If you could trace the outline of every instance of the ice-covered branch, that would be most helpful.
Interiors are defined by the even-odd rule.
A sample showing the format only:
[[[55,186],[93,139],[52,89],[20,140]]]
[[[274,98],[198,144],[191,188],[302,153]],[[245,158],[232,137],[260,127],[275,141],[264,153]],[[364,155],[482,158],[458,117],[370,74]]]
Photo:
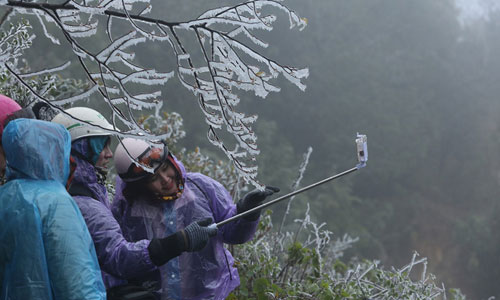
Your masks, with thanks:
[[[72,104],[86,97],[100,97],[111,110],[113,123],[117,120],[122,130],[120,134],[139,134],[153,138],[166,137],[153,135],[136,120],[137,111],[156,108],[162,101],[162,87],[176,74],[183,86],[193,93],[197,99],[208,127],[208,138],[210,142],[220,148],[232,162],[244,180],[262,188],[257,179],[256,157],[259,153],[256,135],[251,126],[258,118],[254,115],[249,116],[237,109],[241,92],[250,92],[259,97],[265,98],[270,92],[279,92],[280,88],[275,83],[277,77],[281,75],[300,89],[306,89],[303,81],[308,75],[308,69],[286,66],[254,49],[268,47],[269,43],[259,37],[259,31],[270,31],[278,18],[273,12],[284,13],[288,18],[291,28],[303,29],[307,22],[279,0],[255,0],[209,10],[198,17],[184,22],[173,22],[148,16],[153,10],[150,0],[69,0],[62,2],[40,0],[28,1],[2,0],[0,4],[11,8],[18,14],[32,14],[40,23],[43,34],[51,41],[73,52],[73,67],[80,65],[90,84],[87,90],[63,99],[50,99],[43,95],[38,95],[46,102],[54,101],[52,105]],[[161,70],[162,65],[147,66],[139,61],[136,51],[147,51],[151,43],[159,43],[163,49],[162,53],[173,53],[172,57],[177,66],[174,70]],[[234,137],[233,142],[221,137],[218,130],[224,130]],[[43,69],[57,73],[58,69],[48,66]],[[99,36],[108,36],[107,42],[103,41]],[[23,76],[18,76],[19,80],[24,80]]]

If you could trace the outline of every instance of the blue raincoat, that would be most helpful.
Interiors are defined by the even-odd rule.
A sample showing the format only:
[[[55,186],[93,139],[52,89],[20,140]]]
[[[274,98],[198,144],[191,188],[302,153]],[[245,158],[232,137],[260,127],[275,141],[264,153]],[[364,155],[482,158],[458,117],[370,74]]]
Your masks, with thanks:
[[[93,239],[106,288],[110,288],[116,286],[126,284],[128,279],[142,276],[142,274],[155,270],[156,266],[152,262],[149,256],[148,248],[150,240],[142,240],[137,242],[131,243],[124,239],[120,226],[113,216],[109,206],[108,195],[105,186],[100,182],[96,168],[86,160],[74,155],[72,155],[77,165],[73,176],[72,185],[78,185],[91,193],[91,196],[75,196],[73,197],[80,209]],[[92,155],[87,138],[83,138],[73,142],[72,146],[72,150],[78,152],[84,157],[90,158]]]
[[[1,293],[0,299],[58,299],[62,300],[75,299],[106,299],[105,289],[102,281],[93,243],[87,228],[78,208],[65,189],[65,184],[69,174],[70,136],[62,125],[37,120],[19,119],[10,122],[3,132],[2,144],[6,154],[7,164],[6,175],[8,182],[0,188],[0,272]]]
[[[178,199],[171,201],[141,198],[137,199],[125,199],[122,192],[126,184],[117,175],[116,194],[112,206],[112,210],[119,222],[126,237],[131,240],[162,238],[181,230],[193,222],[210,217],[217,223],[236,214],[236,207],[229,193],[219,182],[199,173],[186,173],[183,165],[176,160],[184,181],[184,191]],[[243,218],[220,227],[217,236],[210,239],[207,245],[203,250],[196,252],[185,252],[159,268],[159,272],[148,274],[142,281],[161,281],[161,299],[225,299],[233,289],[239,286],[239,275],[234,265],[234,260],[229,251],[224,247],[223,243],[236,244],[245,242],[252,238],[257,227],[259,220],[250,222]]]

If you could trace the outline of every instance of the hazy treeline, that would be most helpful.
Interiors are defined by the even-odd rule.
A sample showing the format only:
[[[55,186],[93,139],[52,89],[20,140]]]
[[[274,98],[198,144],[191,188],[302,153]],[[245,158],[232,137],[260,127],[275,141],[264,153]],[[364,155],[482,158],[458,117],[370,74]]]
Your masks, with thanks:
[[[303,93],[290,84],[282,83],[282,91],[262,100],[246,94],[240,106],[259,115],[256,127],[261,154],[258,158],[261,182],[281,187],[283,194],[289,191],[308,146],[314,147],[309,166],[302,182],[306,185],[356,165],[354,139],[357,131],[368,135],[370,160],[367,168],[339,180],[303,194],[293,201],[292,216],[301,216],[309,201],[312,215],[318,222],[327,222],[330,229],[338,236],[348,233],[361,239],[347,254],[380,259],[384,265],[400,266],[410,259],[414,250],[429,258],[429,269],[450,287],[460,287],[472,300],[500,295],[500,269],[499,198],[500,164],[497,154],[500,149],[500,84],[500,12],[463,26],[458,19],[459,12],[451,0],[398,1],[394,0],[325,0],[303,1],[294,0],[285,3],[309,21],[303,32],[289,30],[285,15],[276,28],[262,37],[271,44],[263,52],[285,64],[310,68],[307,91]],[[206,129],[196,99],[176,82],[165,85],[166,109],[183,115],[187,136],[181,143],[188,148],[199,146],[215,155],[222,155],[206,141]],[[156,1],[154,12],[174,21],[196,16],[207,8],[223,4],[194,1]],[[141,57],[145,64],[168,68],[173,62],[158,47],[158,54]],[[44,59],[64,58],[67,54],[52,46]],[[280,222],[286,204],[274,206],[274,219]],[[31,51],[36,55],[50,43],[37,42]]]
[[[357,131],[368,134],[370,159],[368,169],[309,192],[295,199],[292,207],[297,217],[305,208],[305,203],[310,202],[315,219],[327,222],[330,229],[338,236],[346,232],[362,238],[350,255],[381,259],[385,265],[400,265],[406,263],[414,250],[429,258],[429,268],[449,287],[459,287],[472,299],[500,296],[500,289],[496,281],[500,278],[499,263],[500,235],[498,231],[500,165],[496,155],[500,149],[499,120],[500,110],[500,51],[500,13],[492,13],[489,20],[477,20],[464,26],[459,21],[459,12],[451,1],[337,1],[293,1],[288,4],[310,22],[303,32],[288,31],[285,24],[271,32],[265,39],[274,41],[265,52],[283,62],[298,66],[309,66],[311,75],[307,81],[308,89],[302,93],[290,85],[285,85],[281,92],[263,100],[247,95],[246,110],[258,113],[258,141],[262,152],[259,158],[261,182],[281,186],[286,192],[295,177],[303,153],[310,145],[314,149],[303,184],[309,184],[355,165],[354,138]],[[191,146],[206,144],[204,126],[199,119],[195,103],[180,91],[176,94],[167,93],[169,98],[168,108],[179,111],[184,116],[188,137],[184,143]],[[276,221],[280,219],[285,205],[274,207]]]

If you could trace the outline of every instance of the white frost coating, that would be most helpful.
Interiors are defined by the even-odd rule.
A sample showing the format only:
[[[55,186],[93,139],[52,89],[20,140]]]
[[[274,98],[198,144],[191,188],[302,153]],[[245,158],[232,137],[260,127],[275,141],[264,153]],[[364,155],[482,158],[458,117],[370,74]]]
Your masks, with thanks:
[[[300,72],[295,72],[294,70],[283,68],[282,73],[285,77],[287,79],[292,83],[296,85],[300,90],[304,91],[306,87],[306,85],[299,80],[303,77],[298,77],[299,75],[302,76],[308,76],[308,69],[303,69],[298,71]]]
[[[249,91],[264,99],[271,92],[280,91],[279,87],[273,85],[270,81],[277,78],[280,74],[303,90],[306,86],[301,83],[301,79],[308,77],[308,70],[282,66],[253,50],[253,46],[268,47],[268,43],[254,35],[259,30],[272,31],[272,26],[277,19],[274,14],[263,14],[269,8],[276,8],[288,14],[290,26],[305,27],[306,21],[277,1],[249,1],[230,7],[223,7],[207,11],[196,20],[175,25],[175,30],[187,29],[187,34],[193,34],[199,39],[201,50],[206,56],[204,62],[199,59],[199,50],[184,46],[184,36],[179,40],[171,38],[171,30],[168,26],[142,20],[137,20],[129,16],[128,20],[133,31],[115,40],[110,36],[112,32],[126,32],[116,30],[117,23],[112,21],[113,17],[101,15],[107,8],[128,14],[128,9],[136,15],[144,15],[153,11],[149,0],[73,0],[79,3],[67,2],[78,7],[78,11],[62,10],[58,11],[62,24],[58,24],[71,38],[88,38],[93,35],[100,34],[96,18],[108,17],[107,28],[110,42],[96,56],[87,48],[88,42],[70,41],[76,56],[83,58],[81,62],[91,77],[98,82],[104,97],[111,106],[118,104],[126,105],[128,113],[145,108],[157,108],[160,91],[150,91],[148,86],[164,84],[168,79],[173,77],[174,72],[158,72],[154,69],[149,69],[137,62],[133,51],[139,51],[136,45],[153,40],[167,41],[177,56],[177,75],[182,85],[198,97],[198,102],[211,131],[223,128],[235,137],[236,149],[228,149],[214,131],[211,135],[211,142],[217,145],[232,161],[246,182],[250,182],[257,186],[261,186],[256,180],[255,156],[259,153],[256,142],[257,138],[250,125],[258,119],[255,115],[247,116],[236,109],[240,101],[237,91]],[[122,115],[115,111],[112,119],[121,120],[129,130],[124,132],[139,134],[148,134],[128,115]],[[189,53],[179,54],[186,51],[195,51],[197,57],[192,61]],[[37,14],[41,23],[55,20],[41,20],[42,16]],[[139,90],[141,94],[131,95]],[[146,5],[135,6],[141,2]]]
[[[126,103],[125,99],[123,97],[119,97],[117,98],[113,98],[109,99],[112,104],[115,105]]]
[[[243,32],[245,35],[247,37],[255,44],[264,48],[267,48],[269,44],[261,40],[250,33],[247,29],[243,29]]]
[[[123,62],[127,64],[131,69],[138,70],[139,70],[143,68],[130,64],[127,60],[133,60],[135,57],[135,53],[130,53],[119,50],[116,50],[109,56],[107,61],[108,63],[115,62]]]
[[[141,12],[139,15],[144,15],[149,14],[152,10],[153,6],[151,5],[147,5],[145,9],[142,11]],[[146,1],[144,2],[148,2],[150,1]]]
[[[88,98],[89,96],[98,90],[99,86],[95,85],[83,93],[80,94],[69,98],[64,99],[56,100],[50,102],[56,105],[63,105],[71,103],[84,99]]]
[[[185,75],[194,76],[194,74],[195,74],[193,69],[192,68],[188,68],[180,66],[178,68],[179,73],[182,73],[180,74]]]
[[[117,87],[112,87],[106,86],[106,91],[107,93],[117,95],[115,94],[120,94],[120,89],[116,88]]]
[[[97,27],[93,28],[77,27],[72,27],[64,26],[67,31],[70,35],[71,37],[76,38],[81,38],[90,37],[96,34],[97,30]]]
[[[92,60],[93,60],[93,57],[89,57],[86,53],[79,48],[77,44],[72,43],[72,49],[75,54],[76,55],[82,59],[89,58]]]
[[[113,51],[126,48],[122,46],[126,43],[124,42],[133,39],[136,35],[137,32],[133,31],[132,31],[129,33],[124,35],[113,42],[107,47],[100,52],[97,56],[97,59],[101,61],[105,61],[107,58]]]
[[[55,44],[60,45],[60,44],[59,40],[48,32],[44,22],[43,23],[42,17],[40,14],[36,13],[36,15],[42,27],[44,34],[47,38],[51,40],[51,42]]]
[[[81,23],[80,12],[76,11],[58,10],[63,28],[65,30],[73,37],[89,37],[93,35],[97,32],[98,20],[91,21],[92,17],[90,16],[87,23]]]
[[[107,31],[106,31],[111,42],[113,42],[112,31],[113,26],[113,22],[112,22],[114,17],[110,16],[107,21]]]
[[[221,109],[220,105],[215,105],[207,103],[205,103],[205,108],[210,109],[210,110],[220,112],[221,110]]]
[[[281,90],[281,88],[277,87],[272,85],[267,82],[263,82],[263,88],[270,92],[280,92]]]
[[[244,28],[245,27],[239,26],[241,27],[238,27],[227,34],[229,37],[233,38],[237,36],[239,34],[243,32]]]
[[[115,72],[110,73],[106,72],[100,73],[91,73],[91,77],[96,80],[101,79],[101,78],[104,80],[109,80],[117,82],[122,79],[126,77],[127,75],[125,74],[114,71]]]
[[[177,54],[177,58],[179,62],[179,64],[182,60],[186,60],[190,59],[190,54],[179,54],[178,56]]]
[[[74,1],[71,1],[71,4],[77,8],[80,12],[92,15],[103,15],[105,11],[107,9],[106,7],[98,6],[87,6],[81,5],[78,3]]]
[[[167,82],[174,74],[173,72],[166,73],[162,73],[151,70],[145,70],[137,72],[127,75],[122,81],[124,84],[130,82],[139,83],[145,85],[152,85],[163,84]]]
[[[42,75],[50,73],[58,72],[63,70],[68,67],[71,63],[69,60],[68,62],[67,62],[60,66],[48,69],[44,69],[36,72],[32,72],[18,75],[22,78],[24,78]]]
[[[126,66],[132,70],[135,71],[139,71],[144,69],[140,66],[138,66],[132,63],[129,60],[123,59],[120,61]]]
[[[242,122],[245,123],[252,123],[256,122],[256,121],[258,117],[257,115],[252,115],[244,118],[242,118]]]
[[[69,23],[69,22],[78,23],[80,20],[80,16],[78,11],[62,10],[57,10],[57,12],[60,18],[61,22],[66,23],[64,22]]]
[[[156,91],[154,92],[142,94],[138,94],[134,95],[135,98],[139,100],[144,100],[142,101],[148,100],[155,99],[161,96],[161,91]]]
[[[144,37],[152,41],[167,41],[171,38],[167,35],[157,35],[155,31],[154,30],[150,31],[150,32],[143,29],[136,24],[139,23],[144,23],[149,24],[149,22],[147,22],[139,20],[134,20],[130,18],[128,12],[126,12],[128,19],[129,22],[135,30],[139,33]],[[162,30],[161,32],[166,32]]]

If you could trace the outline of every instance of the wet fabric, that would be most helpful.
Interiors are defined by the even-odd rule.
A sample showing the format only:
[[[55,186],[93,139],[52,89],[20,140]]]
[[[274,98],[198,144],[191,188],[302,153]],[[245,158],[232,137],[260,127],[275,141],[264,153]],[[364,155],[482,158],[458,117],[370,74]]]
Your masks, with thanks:
[[[183,165],[175,159],[181,171],[185,186],[184,191],[180,198],[173,201],[163,201],[155,199],[124,199],[123,190],[126,184],[117,176],[116,193],[112,206],[112,211],[119,222],[127,239],[134,240],[158,238],[163,238],[186,227],[193,222],[210,217],[217,223],[236,214],[236,207],[231,197],[227,191],[219,182],[199,173],[186,173]],[[224,243],[232,244],[243,243],[252,238],[258,224],[258,220],[251,222],[243,219],[239,219],[220,228],[217,236],[211,238],[206,247],[198,252],[185,252],[161,267],[159,272],[151,273],[144,277],[142,283],[161,282],[161,299],[225,299],[233,289],[239,285],[239,276],[234,264],[234,260],[229,251],[224,248]]]
[[[149,240],[144,240],[134,243],[130,243],[125,240],[119,225],[113,216],[110,210],[107,190],[103,184],[99,183],[98,177],[98,173],[95,167],[86,160],[76,156],[73,157],[77,165],[73,177],[72,186],[77,185],[82,188],[89,191],[92,196],[77,195],[73,197],[79,207],[87,225],[94,242],[100,266],[102,271],[102,276],[107,289],[116,286],[126,284],[128,279],[136,277],[140,277],[142,273],[150,272],[156,269],[150,258],[147,248],[150,242]],[[84,138],[73,142],[72,147],[73,151],[77,151],[85,157],[89,156],[91,152],[88,141],[87,143]]]
[[[37,120],[19,119],[10,122],[4,130],[2,140],[7,160],[7,183],[0,188],[0,255],[0,274],[1,290],[0,299],[106,299],[105,290],[100,274],[100,270],[91,237],[77,206],[71,197],[66,191],[64,186],[69,174],[70,135],[61,125]]]

